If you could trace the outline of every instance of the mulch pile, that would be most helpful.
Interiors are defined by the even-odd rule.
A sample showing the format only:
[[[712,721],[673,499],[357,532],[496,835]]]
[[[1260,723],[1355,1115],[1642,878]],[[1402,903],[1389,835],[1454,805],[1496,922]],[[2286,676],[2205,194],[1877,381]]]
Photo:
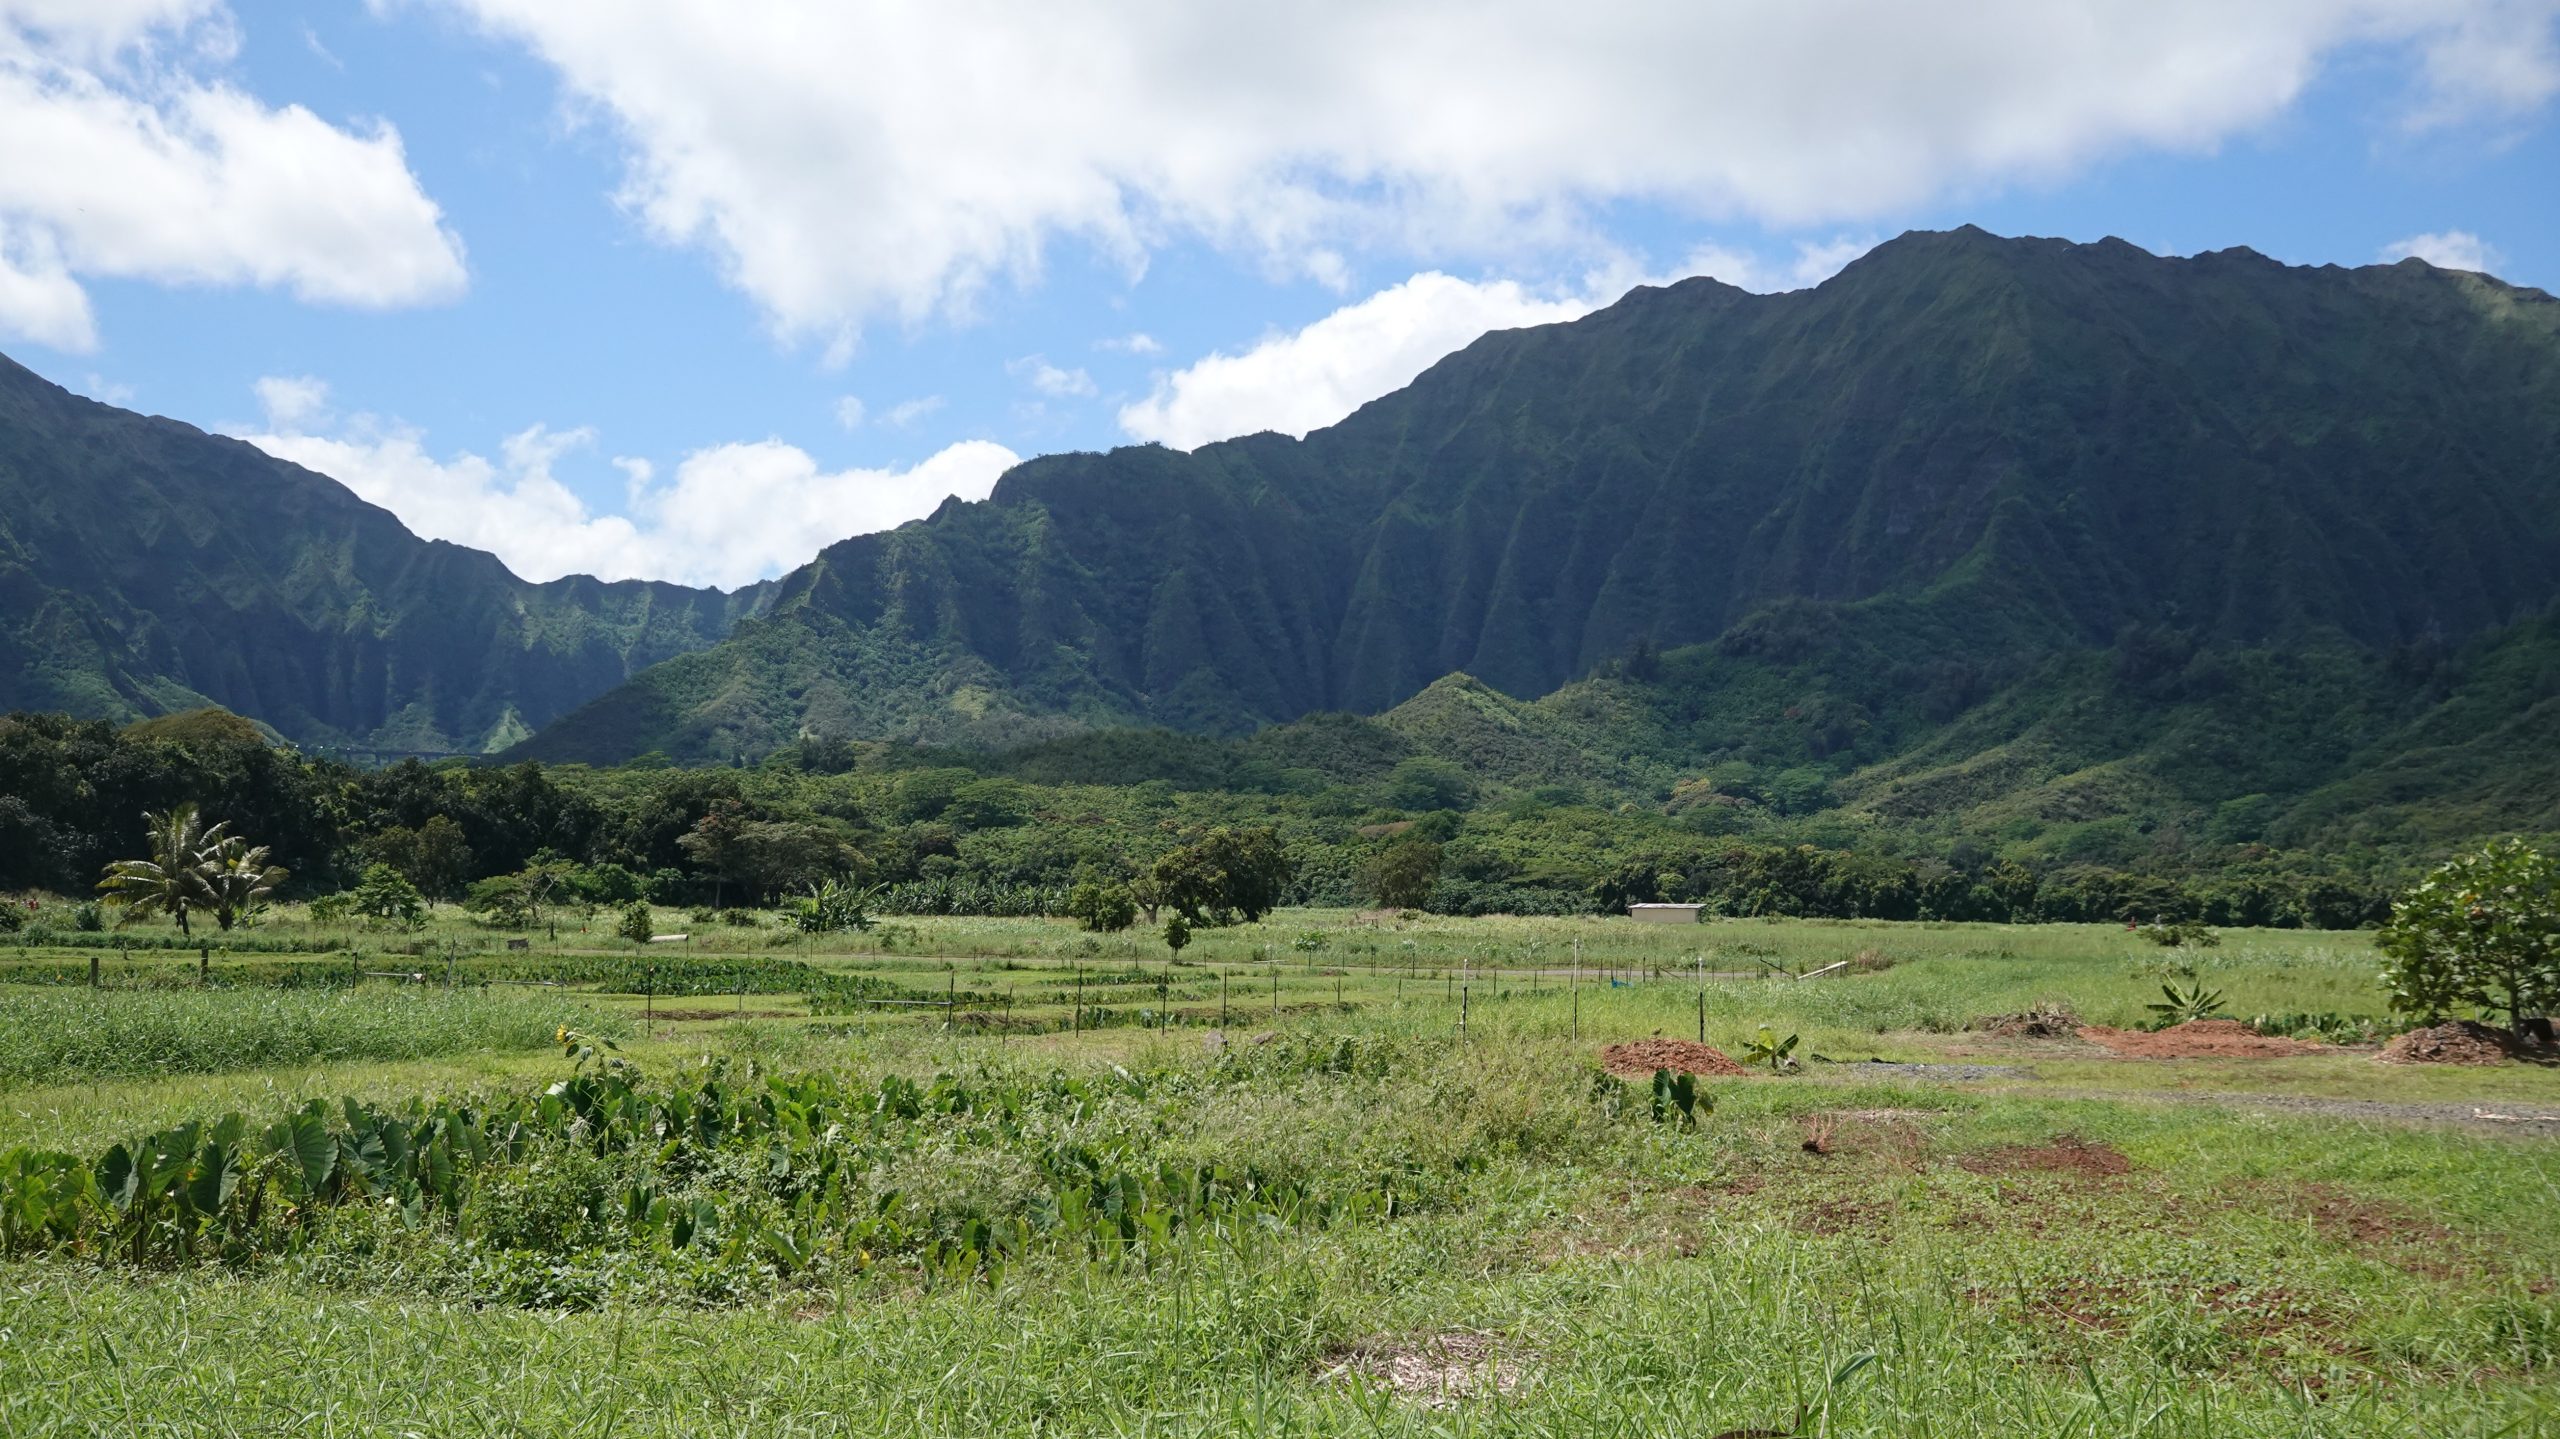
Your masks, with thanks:
[[[1624,1079],[1646,1079],[1658,1070],[1708,1076],[1742,1076],[1751,1072],[1719,1050],[1704,1044],[1685,1040],[1651,1039],[1610,1045],[1601,1052],[1602,1065],[1609,1074]]]
[[[2515,1036],[2506,1030],[2471,1021],[2450,1021],[2404,1033],[2391,1039],[2376,1058],[2387,1063],[2474,1065],[2494,1065],[2504,1061],[2519,1048]]]
[[[1970,1030],[2008,1038],[2072,1038],[2079,1034],[2083,1024],[2067,1006],[2047,1003],[2021,1012],[1976,1018],[1966,1026]]]
[[[2260,1035],[2240,1021],[2221,1019],[2192,1020],[2157,1032],[2129,1031],[2103,1026],[2082,1027],[2077,1035],[2122,1057],[2151,1058],[2271,1058],[2325,1052],[2328,1047],[2314,1042]]]

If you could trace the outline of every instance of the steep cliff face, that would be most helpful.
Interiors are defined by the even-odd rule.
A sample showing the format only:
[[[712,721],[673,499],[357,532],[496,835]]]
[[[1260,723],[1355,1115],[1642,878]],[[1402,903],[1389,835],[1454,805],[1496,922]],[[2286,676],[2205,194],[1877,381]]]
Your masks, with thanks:
[[[2124,244],[2002,239],[1970,230],[1902,236],[1814,290],[1758,297],[1704,279],[1640,291],[1580,322],[1488,335],[1399,390],[1303,441],[1259,435],[1184,454],[1151,447],[1032,460],[1009,474],[988,501],[832,547],[779,585],[771,618],[718,647],[660,666],[566,718],[524,752],[604,760],[651,748],[680,756],[752,756],[807,731],[1002,742],[1131,721],[1226,733],[1322,710],[1382,711],[1459,671],[1517,697],[1543,695],[1638,647],[1718,641],[1723,653],[1789,663],[1854,642],[1977,669],[2118,643],[2146,627],[2210,647],[2338,643],[2366,650],[2458,639],[2535,614],[2560,591],[2560,303],[2543,293],[2427,266],[2292,268],[2246,251],[2161,259]]]
[[[659,661],[715,642],[765,601],[769,585],[729,594],[663,584],[572,579],[530,585],[486,553],[420,538],[334,481],[193,427],[86,401],[0,359],[0,706],[125,718],[215,703],[264,721],[295,740],[433,750],[498,748]]]

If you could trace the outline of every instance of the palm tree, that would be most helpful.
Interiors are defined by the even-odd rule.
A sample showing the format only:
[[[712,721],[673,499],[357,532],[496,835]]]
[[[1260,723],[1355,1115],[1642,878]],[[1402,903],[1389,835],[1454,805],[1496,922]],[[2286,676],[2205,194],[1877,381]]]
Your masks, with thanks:
[[[224,824],[201,830],[198,809],[192,804],[183,804],[161,813],[145,812],[150,858],[111,863],[98,887],[135,918],[162,911],[175,917],[183,933],[190,933],[189,908],[206,898],[201,864],[207,845],[218,842]]]
[[[267,864],[268,846],[250,846],[242,836],[214,837],[209,834],[196,870],[204,903],[212,910],[220,928],[226,932],[286,878],[287,870]]]

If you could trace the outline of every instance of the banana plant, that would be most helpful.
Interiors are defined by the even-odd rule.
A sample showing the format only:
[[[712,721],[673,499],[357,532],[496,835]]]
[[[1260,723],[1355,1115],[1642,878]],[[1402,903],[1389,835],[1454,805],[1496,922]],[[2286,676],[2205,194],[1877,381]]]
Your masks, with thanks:
[[[1793,1055],[1801,1036],[1791,1034],[1780,1040],[1770,1026],[1762,1025],[1744,1047],[1744,1063],[1752,1065],[1764,1065],[1773,1073],[1785,1072],[1799,1067]]]

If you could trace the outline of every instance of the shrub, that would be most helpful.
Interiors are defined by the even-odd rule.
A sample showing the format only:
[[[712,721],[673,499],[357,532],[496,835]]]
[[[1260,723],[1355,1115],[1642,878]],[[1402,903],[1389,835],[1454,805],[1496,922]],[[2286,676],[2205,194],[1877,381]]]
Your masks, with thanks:
[[[26,923],[26,911],[17,901],[0,899],[0,933],[14,934],[23,929]]]
[[[2560,863],[2515,838],[2453,859],[2429,875],[2397,902],[2377,944],[2390,960],[2383,976],[2396,1009],[2433,1021],[2458,1005],[2505,1012],[2512,1021],[2560,1005]]]
[[[351,911],[376,924],[409,932],[423,927],[426,921],[425,902],[421,894],[410,880],[387,864],[375,863],[367,867],[348,897]]]
[[[1071,886],[1064,911],[1090,932],[1116,932],[1130,928],[1136,922],[1138,905],[1128,886],[1119,882],[1086,880]]]
[[[753,910],[733,907],[720,911],[720,922],[724,925],[735,928],[758,928],[761,922],[758,916]]]
[[[649,942],[654,934],[653,914],[648,904],[634,902],[623,911],[616,929],[623,938],[642,944]]]

